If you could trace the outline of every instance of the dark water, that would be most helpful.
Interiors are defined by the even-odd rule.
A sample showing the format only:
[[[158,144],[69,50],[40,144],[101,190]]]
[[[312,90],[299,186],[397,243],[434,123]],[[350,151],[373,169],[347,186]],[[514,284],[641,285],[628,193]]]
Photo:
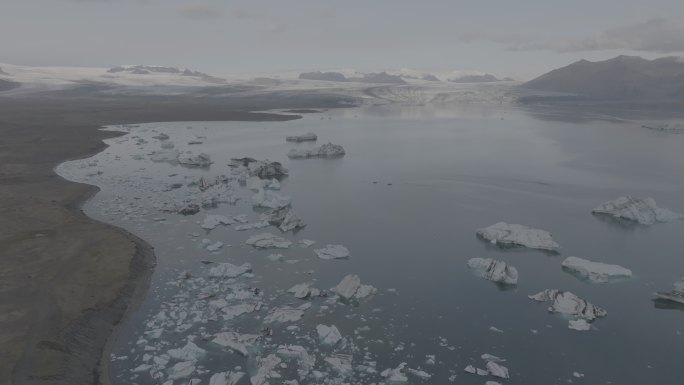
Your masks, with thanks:
[[[85,206],[89,216],[121,226],[148,240],[155,247],[158,264],[147,301],[125,326],[113,354],[128,358],[111,362],[115,383],[156,383],[145,374],[131,375],[143,353],[135,343],[150,316],[179,289],[166,283],[186,269],[201,276],[207,267],[198,262],[207,259],[235,263],[251,262],[255,276],[252,283],[268,293],[271,304],[297,301],[281,291],[312,278],[322,290],[336,285],[345,274],[358,274],[364,282],[378,288],[378,294],[356,307],[314,302],[294,334],[314,336],[316,324],[336,324],[343,336],[355,336],[359,350],[371,352],[379,371],[406,362],[433,375],[429,381],[409,376],[410,383],[483,384],[488,379],[462,372],[466,365],[485,366],[479,358],[484,352],[507,358],[511,384],[677,384],[684,378],[684,308],[653,301],[653,291],[669,289],[684,274],[684,221],[641,227],[596,216],[589,213],[596,204],[627,194],[655,198],[659,205],[684,213],[684,136],[643,129],[639,120],[554,117],[506,107],[374,107],[327,112],[291,122],[164,122],[132,128],[129,136],[108,141],[113,146],[89,160],[65,163],[58,171],[71,179],[97,184],[103,191]],[[294,247],[284,251],[256,251],[242,243],[250,235],[275,228],[237,233],[230,227],[220,227],[205,236],[197,223],[203,219],[203,212],[189,218],[157,211],[152,206],[161,186],[184,181],[183,177],[226,173],[229,158],[247,156],[282,161],[291,174],[283,180],[281,193],[290,196],[297,212],[309,225],[288,239],[307,239],[318,241],[310,250]],[[609,316],[595,321],[593,330],[581,333],[567,328],[567,321],[546,311],[547,304],[536,303],[526,297],[547,288],[568,290],[606,309]],[[475,237],[475,230],[502,221],[548,230],[562,247],[559,255],[524,248],[501,249]],[[588,284],[561,270],[561,262],[567,255],[621,265],[634,271],[634,278],[609,284]],[[207,171],[148,161],[146,154],[158,148],[157,131],[168,134],[179,149],[208,153],[215,162]],[[318,133],[320,145],[329,141],[344,146],[347,156],[329,160],[287,160],[288,149],[309,144],[286,144],[283,137],[310,131]],[[518,268],[520,275],[518,287],[504,290],[468,271],[466,261],[474,256],[502,259]],[[192,377],[207,383],[211,373],[246,365],[244,357],[212,351],[204,366],[206,371]],[[316,258],[312,249],[329,243],[345,244],[352,257],[344,261],[324,261]],[[202,325],[208,330],[258,331],[263,325],[249,314],[229,325]],[[325,352],[314,348],[309,340],[286,334],[284,326],[274,327],[273,341],[297,342],[315,350],[319,357],[316,366],[326,369]],[[259,217],[248,204],[249,193],[235,206],[221,206],[211,212],[229,215],[250,214],[250,220]],[[196,239],[187,233],[202,233],[199,239],[219,240],[232,246],[214,255],[198,248]],[[166,348],[180,347],[188,334],[201,334],[195,326],[185,333],[169,334]],[[351,377],[349,383],[381,383],[381,376]],[[300,263],[270,262],[265,256],[274,252]],[[436,354],[437,365],[426,365],[424,356]],[[353,333],[361,325],[370,327],[363,337]],[[134,134],[149,141],[135,146]],[[202,140],[202,145],[186,146],[188,140]],[[119,209],[131,205],[129,216]],[[583,373],[583,378],[573,378],[573,372]]]

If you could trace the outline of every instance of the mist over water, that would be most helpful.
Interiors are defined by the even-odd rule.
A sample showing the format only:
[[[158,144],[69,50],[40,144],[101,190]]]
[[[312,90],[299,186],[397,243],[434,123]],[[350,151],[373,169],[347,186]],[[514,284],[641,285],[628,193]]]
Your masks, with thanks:
[[[625,194],[655,198],[659,205],[684,213],[684,151],[684,136],[644,129],[640,120],[594,119],[577,111],[576,119],[548,116],[510,106],[378,106],[328,111],[287,122],[179,122],[146,124],[131,128],[128,135],[106,141],[111,146],[92,158],[61,164],[59,174],[71,180],[94,184],[103,190],[83,207],[88,216],[123,227],[154,245],[158,263],[146,301],[124,325],[111,361],[113,383],[156,384],[147,372],[131,373],[144,362],[145,353],[155,356],[185,345],[188,335],[207,353],[192,376],[207,384],[212,373],[240,368],[254,372],[254,360],[212,346],[210,335],[227,330],[257,334],[267,325],[274,331],[255,355],[265,356],[281,343],[302,345],[317,358],[315,367],[331,381],[343,378],[323,360],[337,351],[317,344],[316,324],[336,325],[347,342],[337,350],[353,355],[353,366],[374,361],[378,372],[405,363],[434,375],[427,381],[409,375],[409,383],[444,383],[481,384],[487,379],[462,371],[468,365],[485,367],[480,355],[487,353],[506,358],[513,384],[593,383],[676,383],[684,374],[679,358],[684,354],[682,307],[653,301],[653,291],[668,290],[684,273],[682,221],[644,227],[590,214],[592,207]],[[187,194],[189,180],[229,173],[229,159],[244,157],[281,161],[291,172],[281,183],[281,194],[291,196],[293,208],[308,226],[297,233],[282,235],[274,228],[241,232],[225,225],[206,234],[199,225],[206,213],[229,215],[247,214],[253,223],[262,211],[252,210],[248,188],[235,190],[241,201],[187,217],[153,208],[167,194]],[[265,309],[226,321],[193,322],[186,331],[165,331],[160,339],[139,343],[148,322],[176,295],[193,291],[177,280],[183,270],[205,280],[209,266],[200,261],[251,263],[255,278],[239,278],[237,284],[260,288]],[[353,306],[317,297],[299,322],[263,325],[268,308],[305,302],[283,292],[295,284],[312,280],[319,289],[333,288],[346,274],[358,274],[363,282],[379,289],[376,295]],[[567,320],[546,311],[547,305],[526,298],[546,288],[568,290],[608,311],[607,317],[596,320],[590,332],[568,330]],[[503,249],[475,237],[475,230],[502,221],[548,230],[562,247],[558,255],[517,247]],[[624,266],[635,272],[632,279],[606,284],[590,284],[562,270],[560,264],[567,255]],[[149,154],[161,145],[153,136],[165,132],[178,150],[208,153],[214,162],[208,169],[188,168],[175,164],[150,161]],[[336,159],[287,160],[287,151],[311,145],[286,143],[284,136],[316,132],[319,144],[330,142],[344,146],[347,156]],[[465,264],[472,257],[495,258],[514,265],[521,275],[517,286],[504,289],[475,275]],[[287,250],[256,250],[242,243],[251,235],[267,231],[292,240],[311,239],[318,243],[310,248],[292,247]],[[312,250],[327,244],[342,244],[352,252],[350,260],[319,260]],[[368,383],[384,381],[378,374],[363,374],[357,369],[343,382]],[[232,245],[212,254],[198,246],[203,238]],[[299,380],[292,366],[280,369],[282,380],[297,379],[303,384],[321,382],[311,377]],[[280,253],[293,263],[269,261],[267,254]],[[437,356],[435,365],[425,363],[427,354]],[[165,191],[173,183],[184,184],[173,192]]]

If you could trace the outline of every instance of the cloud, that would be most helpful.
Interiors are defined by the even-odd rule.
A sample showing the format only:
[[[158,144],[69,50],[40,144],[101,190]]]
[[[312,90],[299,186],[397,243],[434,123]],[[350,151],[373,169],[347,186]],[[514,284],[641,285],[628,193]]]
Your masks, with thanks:
[[[508,49],[514,51],[535,51],[548,50],[560,53],[622,49],[647,52],[664,53],[684,52],[684,23],[663,18],[654,18],[642,22],[608,29],[596,35],[581,37],[561,37],[546,39],[541,39],[529,35],[503,34],[489,32],[464,34],[460,37],[463,42],[488,41],[503,45]]]
[[[208,4],[194,4],[192,5],[185,6],[179,9],[178,13],[181,17],[189,19],[197,20],[201,20],[214,19],[223,17],[223,11],[220,7]]]

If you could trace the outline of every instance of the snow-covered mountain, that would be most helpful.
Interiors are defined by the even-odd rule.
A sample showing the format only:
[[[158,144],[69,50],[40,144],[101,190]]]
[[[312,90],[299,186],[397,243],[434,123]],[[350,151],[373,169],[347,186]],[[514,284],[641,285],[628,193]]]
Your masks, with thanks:
[[[464,70],[434,71],[419,70],[404,68],[393,70],[386,70],[378,72],[362,72],[351,70],[339,70],[304,72],[300,73],[298,77],[300,79],[322,81],[347,82],[375,83],[384,84],[407,84],[429,82],[481,83],[488,82],[508,81],[513,79],[501,79],[494,75],[482,71]]]

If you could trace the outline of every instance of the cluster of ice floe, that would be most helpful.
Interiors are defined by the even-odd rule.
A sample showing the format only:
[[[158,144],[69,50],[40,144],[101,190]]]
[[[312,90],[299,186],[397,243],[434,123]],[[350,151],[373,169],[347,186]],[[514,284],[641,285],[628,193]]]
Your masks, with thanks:
[[[644,225],[651,225],[657,222],[669,222],[684,218],[682,214],[676,213],[668,209],[658,207],[654,199],[650,198],[636,198],[629,196],[623,196],[614,200],[603,203],[593,209],[591,213],[609,215],[614,217],[637,222]]]
[[[554,313],[558,313],[564,316],[571,318],[569,322],[569,328],[577,330],[590,330],[589,323],[597,318],[605,317],[608,313],[603,309],[581,298],[570,292],[552,289],[548,289],[534,295],[530,295],[529,298],[539,302],[551,302],[551,306],[549,306],[548,311]]]
[[[330,143],[327,143],[320,146],[312,148],[300,149],[293,149],[288,152],[287,156],[292,159],[317,158],[325,158],[340,157],[345,155],[345,151],[342,146]]]

